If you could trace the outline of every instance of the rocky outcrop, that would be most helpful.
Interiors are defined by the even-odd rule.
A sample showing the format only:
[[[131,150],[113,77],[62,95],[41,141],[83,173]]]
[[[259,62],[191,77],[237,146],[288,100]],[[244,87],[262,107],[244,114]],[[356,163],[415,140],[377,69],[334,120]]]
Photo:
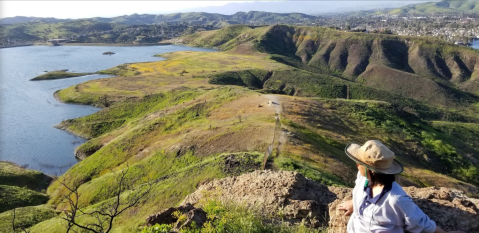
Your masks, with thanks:
[[[329,187],[325,186],[308,179],[296,172],[292,172],[280,171],[276,172],[270,171],[254,171],[254,172],[235,177],[230,177],[209,182],[202,185],[192,194],[188,195],[183,202],[195,204],[206,196],[234,202],[253,208],[266,214],[273,214],[281,211],[285,217],[294,221],[300,221],[306,218],[309,222],[315,226],[323,225],[327,224],[328,204],[333,202],[337,199],[344,199],[350,192],[347,188]]]
[[[345,200],[351,199],[351,189],[325,186],[308,179],[296,172],[278,171],[254,171],[254,172],[235,177],[230,177],[203,184],[196,191],[185,198],[183,205],[199,203],[203,198],[213,198],[230,201],[256,209],[266,214],[282,212],[285,217],[293,222],[305,221],[314,227],[328,226],[329,232],[346,232],[346,226],[349,219],[343,212],[336,209],[337,205]],[[479,232],[479,200],[466,197],[461,191],[445,188],[437,188],[433,187],[425,188],[406,187],[405,191],[413,198],[418,206],[432,219],[445,230],[460,230],[468,232]]]
[[[195,226],[200,227],[204,224],[207,220],[206,212],[199,208],[194,208],[191,204],[187,203],[176,208],[171,207],[160,212],[156,214],[151,215],[146,219],[147,225],[151,227],[156,224],[174,224],[174,229],[177,230],[191,226],[194,221]],[[186,215],[186,220],[179,220],[178,216],[176,212]]]

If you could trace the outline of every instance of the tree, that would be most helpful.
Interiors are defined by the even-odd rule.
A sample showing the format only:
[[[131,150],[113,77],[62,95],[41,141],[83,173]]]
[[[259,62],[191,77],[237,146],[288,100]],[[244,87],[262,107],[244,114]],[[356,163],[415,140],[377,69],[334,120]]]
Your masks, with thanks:
[[[60,217],[67,222],[67,233],[71,231],[76,233],[75,227],[92,232],[99,233],[106,233],[110,232],[113,226],[114,219],[130,208],[137,206],[142,199],[151,191],[152,185],[152,181],[147,181],[143,184],[136,187],[132,187],[141,177],[140,175],[133,177],[127,176],[129,169],[128,165],[117,177],[115,185],[106,189],[106,193],[112,193],[114,197],[103,202],[96,210],[90,211],[85,211],[80,208],[78,203],[79,203],[80,194],[78,190],[81,184],[77,182],[68,185],[65,179],[58,181],[69,191],[68,194],[63,196],[64,200],[68,205],[69,209],[64,209],[64,215]],[[89,216],[94,218],[93,222],[79,222],[77,218],[84,215]],[[120,195],[126,191],[130,191],[125,198]]]
[[[28,233],[31,231],[28,231],[26,226],[24,224],[20,223],[15,223],[16,217],[16,208],[13,209],[12,227],[12,231],[13,233],[20,232]]]
[[[104,94],[104,95],[99,97],[98,100],[104,107],[109,107],[110,105],[110,101],[108,95]]]

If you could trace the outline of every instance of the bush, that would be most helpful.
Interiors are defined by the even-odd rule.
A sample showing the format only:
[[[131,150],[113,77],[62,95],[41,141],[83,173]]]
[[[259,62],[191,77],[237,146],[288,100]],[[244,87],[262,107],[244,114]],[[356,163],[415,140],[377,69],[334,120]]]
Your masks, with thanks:
[[[205,212],[207,212],[208,220],[203,227],[199,228],[181,229],[180,232],[187,233],[194,233],[198,232],[207,233],[245,232],[277,233],[298,233],[321,232],[326,232],[326,229],[319,228],[317,229],[307,227],[303,222],[296,225],[285,222],[281,220],[279,215],[270,217],[262,215],[257,211],[238,205],[231,203],[227,203],[214,199],[210,199],[202,207]],[[160,233],[169,232],[173,229],[173,225],[163,224],[161,225],[157,224],[151,227],[145,227],[142,231],[142,233]]]

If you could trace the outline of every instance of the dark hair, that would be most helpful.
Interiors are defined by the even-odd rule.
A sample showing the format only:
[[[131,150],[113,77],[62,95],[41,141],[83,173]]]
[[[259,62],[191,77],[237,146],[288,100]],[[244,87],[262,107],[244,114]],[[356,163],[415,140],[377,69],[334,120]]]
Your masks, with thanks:
[[[369,169],[368,171],[369,175],[369,183],[371,186],[380,185],[388,186],[393,184],[392,183],[395,181],[395,175],[393,174],[384,174],[373,172],[372,173]]]

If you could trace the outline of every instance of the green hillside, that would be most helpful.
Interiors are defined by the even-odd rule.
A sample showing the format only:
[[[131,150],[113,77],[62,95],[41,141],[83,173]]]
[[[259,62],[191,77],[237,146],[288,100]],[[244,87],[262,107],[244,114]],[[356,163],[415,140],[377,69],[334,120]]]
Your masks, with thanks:
[[[479,191],[479,151],[477,141],[479,133],[479,101],[476,83],[479,53],[472,49],[447,44],[431,38],[403,37],[390,35],[342,32],[325,28],[276,25],[264,27],[234,25],[219,30],[202,32],[183,37],[183,42],[191,45],[219,47],[222,52],[195,52],[189,51],[161,54],[165,61],[125,64],[102,71],[115,77],[88,81],[59,91],[54,94],[64,102],[97,105],[105,108],[89,116],[63,121],[58,127],[91,139],[76,149],[76,154],[81,160],[48,187],[49,204],[58,211],[69,211],[69,197],[85,213],[96,213],[110,209],[119,201],[123,203],[150,189],[137,205],[126,210],[113,221],[113,232],[139,232],[144,228],[146,217],[168,207],[177,205],[200,185],[213,179],[236,175],[261,168],[264,160],[267,169],[297,171],[314,181],[327,185],[353,187],[356,165],[344,153],[344,147],[351,142],[361,143],[371,139],[380,140],[394,151],[406,171],[397,178],[400,184],[422,187],[443,186],[459,189],[476,198]],[[30,228],[31,232],[66,232],[65,212],[56,217],[45,212],[50,218]],[[77,219],[79,224],[85,225],[108,219],[105,215],[80,215]],[[222,229],[221,223],[211,221],[211,228]],[[267,159],[263,157],[270,144],[273,151]],[[264,226],[274,226],[276,221],[263,221]],[[71,187],[78,187],[79,196],[72,192]],[[283,232],[296,232],[290,229]]]
[[[458,13],[462,12],[467,13],[479,13],[479,1],[467,0],[444,0],[440,2],[430,3],[426,3],[411,5],[386,12],[392,14],[423,14],[446,13]]]
[[[45,193],[53,178],[40,172],[23,168],[15,164],[7,162],[0,162],[0,232],[12,232],[13,209],[16,209],[15,216],[17,220],[16,224],[16,230],[19,231],[23,228],[27,228],[45,220],[56,216],[52,208],[43,205],[50,199]]]
[[[222,29],[214,33],[210,32],[198,33],[184,37],[184,42],[198,46],[216,46],[224,50],[242,53],[262,52],[274,55],[270,58],[301,69],[316,72],[325,73],[345,79],[414,99],[437,106],[464,106],[478,101],[479,86],[477,82],[479,70],[475,69],[479,53],[474,49],[452,45],[442,41],[431,38],[405,37],[391,35],[343,32],[325,28],[303,27],[295,27],[280,25],[256,28],[240,26],[233,26]]]

